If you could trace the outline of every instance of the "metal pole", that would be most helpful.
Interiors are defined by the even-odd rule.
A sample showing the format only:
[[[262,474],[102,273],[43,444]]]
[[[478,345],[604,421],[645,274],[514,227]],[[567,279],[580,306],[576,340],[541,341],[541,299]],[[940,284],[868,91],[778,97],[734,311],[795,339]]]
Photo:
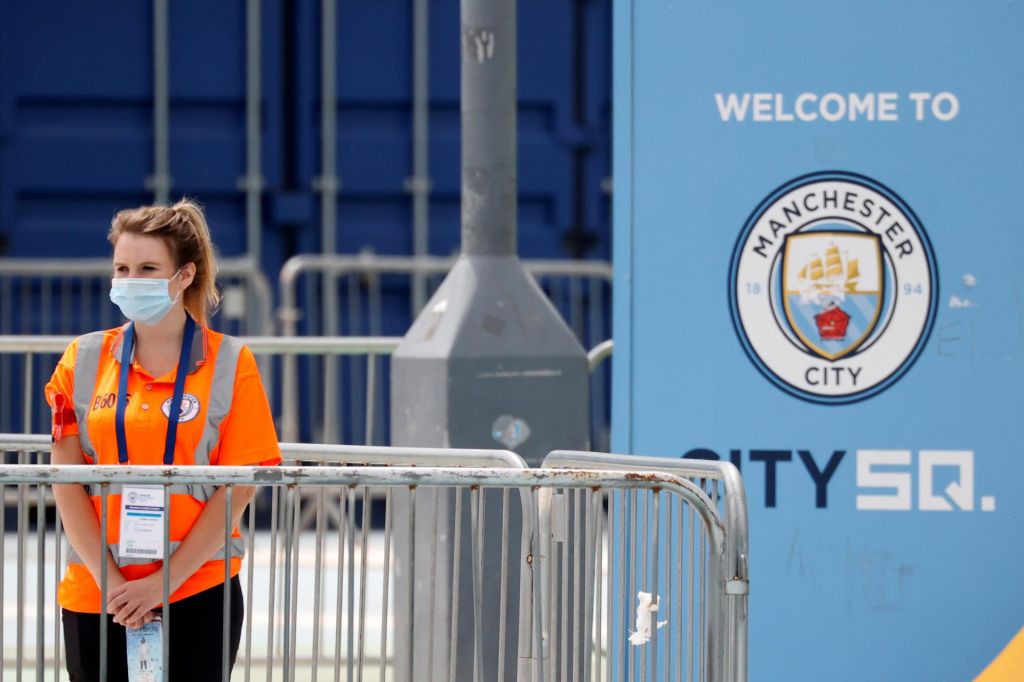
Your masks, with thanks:
[[[15,658],[16,682],[22,682],[23,667],[25,614],[25,584],[26,578],[25,574],[27,562],[25,554],[26,549],[27,519],[26,491],[27,485],[21,483],[18,487],[17,512],[17,539],[16,628],[16,653]],[[28,452],[19,452],[18,457],[18,464],[27,464]],[[101,647],[104,642],[104,633],[101,629]],[[105,595],[101,603],[105,603]]]
[[[227,485],[223,487],[225,493],[224,540],[223,550],[224,561],[224,574],[222,612],[222,651],[221,672],[222,682],[229,682],[231,665],[230,660],[231,608],[231,563],[232,513],[233,485]]]
[[[321,195],[321,249],[323,254],[334,254],[337,250],[337,225],[336,204],[339,185],[336,173],[336,131],[337,119],[336,58],[337,36],[336,0],[321,0],[321,174],[317,184]],[[325,442],[334,442],[336,435],[335,423],[341,417],[338,413],[339,379],[337,358],[329,356],[324,359],[324,409],[325,417],[323,438]],[[337,292],[336,281],[332,274],[325,272],[323,284],[323,332],[332,335],[339,333]]]
[[[295,578],[292,569],[292,553],[297,551],[294,544],[298,542],[294,532],[295,528],[292,517],[297,495],[296,486],[287,486],[285,495],[283,521],[284,542],[283,555],[284,585],[282,590],[283,610],[282,620],[283,628],[283,680],[287,682],[294,679],[291,639],[295,636],[291,628],[291,612],[294,607],[294,603],[292,595],[292,582]]]
[[[153,47],[154,69],[153,75],[154,93],[153,97],[154,117],[154,171],[147,183],[147,189],[154,191],[154,202],[160,204],[168,203],[171,181],[169,170],[169,77],[168,0],[153,0]]]
[[[322,253],[331,254],[336,252],[336,237],[335,233],[336,209],[335,201],[338,188],[336,172],[336,47],[337,40],[336,27],[336,0],[322,0],[321,5],[321,175],[318,182],[321,195],[321,237]]]
[[[249,257],[259,269],[261,254],[261,194],[263,186],[261,163],[261,62],[260,58],[261,42],[261,0],[247,0],[246,14],[246,174],[240,184],[246,195],[246,244]]]
[[[516,0],[461,0],[462,51],[461,68],[462,160],[462,249],[464,255],[511,256],[516,254],[517,194],[516,127]]]
[[[384,548],[383,553],[384,557],[381,620],[380,661],[380,682],[384,682],[387,665],[388,625],[388,609],[390,572],[392,520],[392,489],[388,488],[385,500]]]
[[[36,488],[36,512],[37,516],[36,527],[37,557],[36,576],[36,633],[35,674],[37,682],[43,682],[45,673],[44,667],[45,627],[45,534],[46,526],[44,492],[44,486],[40,483]],[[43,464],[42,453],[37,453],[37,464]]]
[[[169,561],[165,561],[161,569],[162,595],[162,603],[161,616],[163,633],[162,638],[162,667],[163,677],[162,682],[170,682],[170,643],[171,633],[170,600],[171,599]],[[163,534],[162,557],[170,557],[170,514],[166,512],[163,516]],[[170,486],[165,485],[163,490],[165,510],[170,510],[171,495]],[[104,539],[104,560],[106,556],[106,543]],[[101,604],[107,603],[105,596]]]
[[[413,0],[413,174],[409,181],[408,188],[413,196],[413,252],[416,257],[426,256],[428,252],[429,206],[430,183],[429,172],[429,0]],[[413,317],[417,317],[426,302],[427,294],[426,279],[423,274],[417,272],[413,277]]]
[[[108,603],[108,576],[109,568],[107,559],[108,545],[108,504],[109,484],[102,483],[100,499],[101,504],[100,515],[100,602],[101,606]],[[100,682],[106,682],[108,669],[108,618],[106,614],[100,614],[99,651],[100,649],[99,676]],[[20,682],[21,675],[20,638],[20,626],[19,635],[18,678]],[[167,659],[165,656],[164,662],[165,678],[167,667]],[[21,605],[19,596],[19,620],[21,612]],[[22,558],[19,546],[19,563]],[[165,654],[167,649],[165,638]]]
[[[315,531],[315,555],[314,564],[316,568],[314,576],[313,625],[313,630],[311,682],[317,682],[320,661],[322,590],[322,575],[320,570],[323,553],[323,535],[325,519],[325,504],[326,490],[322,487],[317,493]]]

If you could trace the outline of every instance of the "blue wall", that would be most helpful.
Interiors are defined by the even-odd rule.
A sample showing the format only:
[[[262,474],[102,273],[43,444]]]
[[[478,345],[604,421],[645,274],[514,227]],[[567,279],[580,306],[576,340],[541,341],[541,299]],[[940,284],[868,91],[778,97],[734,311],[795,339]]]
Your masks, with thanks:
[[[115,210],[152,200],[144,180],[152,171],[152,9],[149,1],[71,3],[53,0],[5,0],[0,6],[0,256],[97,256],[109,253],[102,237]],[[566,1],[522,0],[519,4],[519,82],[520,246],[526,257],[609,257],[610,204],[602,186],[610,165],[610,3],[605,0]],[[338,242],[341,252],[409,253],[411,249],[411,200],[403,184],[411,173],[412,3],[407,0],[338,0],[338,154],[340,180]],[[178,0],[170,3],[171,195],[191,194],[207,206],[218,245],[226,256],[244,252],[244,201],[237,182],[244,172],[245,3]],[[272,277],[287,256],[319,250],[318,197],[311,186],[320,169],[319,133],[320,3],[313,0],[265,0],[262,5],[263,171],[267,184],[263,234],[264,266]],[[433,183],[430,252],[448,256],[458,245],[459,191],[459,46],[458,1],[436,0],[430,3],[430,171]]]
[[[1021,583],[1024,463],[1019,402],[1024,344],[1020,254],[1024,247],[1015,200],[1024,177],[1020,45],[1024,11],[1020,2],[884,2],[627,0],[615,5],[615,328],[613,446],[621,452],[730,458],[742,467],[751,507],[750,678],[753,682],[803,680],[829,682],[971,680],[1024,623],[1024,588]],[[844,283],[813,280],[811,263],[835,244]],[[850,316],[846,330],[814,322],[832,306]],[[859,283],[851,274],[850,260],[859,260]]]

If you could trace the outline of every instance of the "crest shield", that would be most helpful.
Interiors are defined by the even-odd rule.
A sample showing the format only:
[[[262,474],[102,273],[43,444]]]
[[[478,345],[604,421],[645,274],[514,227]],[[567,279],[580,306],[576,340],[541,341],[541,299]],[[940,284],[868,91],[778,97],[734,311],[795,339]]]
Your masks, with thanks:
[[[810,352],[828,360],[836,360],[856,352],[872,334],[879,320],[884,299],[885,276],[880,236],[871,233],[821,230],[787,235],[782,252],[782,287],[785,317],[791,331]]]

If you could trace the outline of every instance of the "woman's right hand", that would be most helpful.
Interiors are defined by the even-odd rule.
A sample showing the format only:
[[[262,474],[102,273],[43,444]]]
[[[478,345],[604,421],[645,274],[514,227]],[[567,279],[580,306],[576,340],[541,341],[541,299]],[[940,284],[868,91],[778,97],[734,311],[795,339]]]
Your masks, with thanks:
[[[130,620],[125,623],[125,627],[132,629],[137,629],[159,617],[159,612],[151,610],[144,613],[141,618]]]

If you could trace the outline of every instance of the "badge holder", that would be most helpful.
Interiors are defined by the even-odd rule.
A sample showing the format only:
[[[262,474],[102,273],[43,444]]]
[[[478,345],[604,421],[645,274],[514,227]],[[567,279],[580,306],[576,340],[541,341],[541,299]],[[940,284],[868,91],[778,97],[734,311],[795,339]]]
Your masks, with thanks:
[[[156,561],[163,559],[163,542],[165,506],[163,486],[125,486],[122,491],[122,501],[120,519],[120,539],[118,549],[119,556],[123,558],[142,558]]]
[[[163,679],[163,663],[162,622],[158,619],[150,622],[137,629],[126,628],[126,643],[128,676],[129,682],[157,682]]]

